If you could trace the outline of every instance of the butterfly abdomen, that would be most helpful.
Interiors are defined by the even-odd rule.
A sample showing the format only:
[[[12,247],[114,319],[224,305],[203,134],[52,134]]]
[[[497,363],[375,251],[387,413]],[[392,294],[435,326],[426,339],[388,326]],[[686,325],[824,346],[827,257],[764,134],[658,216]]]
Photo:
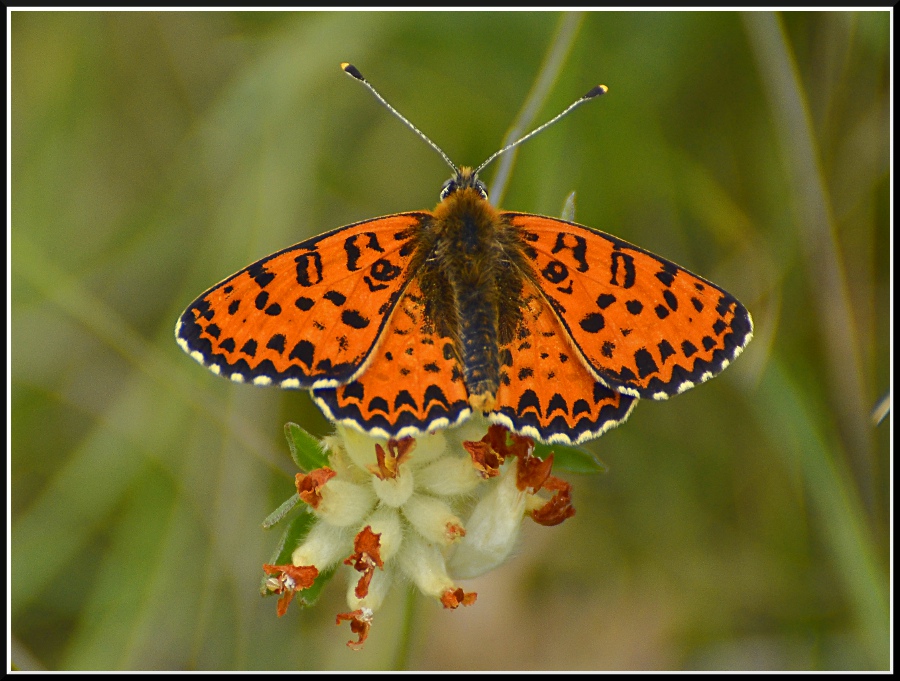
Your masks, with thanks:
[[[423,289],[430,290],[432,299],[443,295],[443,300],[433,302],[437,325],[453,323],[448,335],[454,338],[472,408],[485,413],[493,408],[500,379],[499,346],[501,342],[501,298],[510,290],[520,289],[508,263],[509,259],[497,234],[500,227],[495,209],[474,189],[467,188],[452,193],[435,209],[434,244],[431,258],[426,260],[423,273]],[[444,291],[435,283],[442,280]]]

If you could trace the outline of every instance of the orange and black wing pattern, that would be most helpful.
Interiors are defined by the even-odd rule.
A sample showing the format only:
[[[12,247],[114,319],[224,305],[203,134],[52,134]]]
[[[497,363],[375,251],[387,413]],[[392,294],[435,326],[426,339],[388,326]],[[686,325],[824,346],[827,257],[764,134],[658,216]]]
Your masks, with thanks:
[[[752,321],[747,309],[730,294],[710,282],[662,258],[605,233],[559,219],[505,211],[500,218],[520,231],[525,251],[543,295],[561,321],[572,343],[601,382],[615,390],[639,398],[663,399],[682,392],[718,374],[740,353],[752,337]]]
[[[501,367],[500,385],[497,392],[495,409],[487,416],[490,420],[523,435],[548,443],[577,444],[596,437],[625,420],[636,403],[636,399],[611,389],[597,381],[586,366],[568,337],[568,333],[545,298],[531,282],[525,282],[522,293],[522,320],[514,340],[500,349]]]
[[[438,335],[424,316],[424,301],[417,281],[411,280],[389,320],[382,339],[363,372],[356,380],[335,388],[320,388],[313,390],[313,398],[329,419],[354,426],[374,436],[398,439],[439,428],[453,426],[469,417],[471,412],[461,369],[451,340]]]
[[[408,268],[415,249],[415,238],[421,224],[432,217],[427,211],[398,214],[353,224],[313,238],[262,259],[209,289],[190,305],[180,318],[176,328],[176,340],[187,353],[214,372],[235,381],[292,388],[332,387],[352,381],[362,372],[410,278]]]

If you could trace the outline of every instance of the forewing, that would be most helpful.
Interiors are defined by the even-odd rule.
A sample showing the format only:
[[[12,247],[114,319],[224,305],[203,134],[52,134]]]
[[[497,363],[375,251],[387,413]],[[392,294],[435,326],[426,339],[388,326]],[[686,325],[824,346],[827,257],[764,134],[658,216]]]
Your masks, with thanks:
[[[426,320],[423,313],[424,303],[418,283],[414,279],[408,286],[386,327],[383,338],[364,372],[354,382],[335,388],[321,388],[313,391],[313,398],[329,419],[351,425],[376,437],[401,438],[456,424],[469,417],[468,394],[463,381],[461,370],[450,339],[440,337]]]
[[[533,283],[525,282],[522,293],[522,319],[514,341],[501,349],[501,377],[495,409],[487,418],[521,434],[549,443],[577,444],[598,436],[627,419],[637,399],[610,389],[595,379],[579,357],[559,319]]]
[[[718,374],[740,353],[752,337],[752,321],[747,309],[730,294],[710,282],[662,258],[609,235],[572,223],[547,217],[506,212],[500,216],[519,231],[542,293],[559,317],[573,343],[601,381],[617,391],[642,398],[663,399],[682,392]]]
[[[339,385],[355,378],[365,365],[409,279],[408,269],[420,223],[430,218],[429,212],[396,214],[347,226],[308,240],[260,260],[208,290],[187,308],[176,327],[176,340],[186,352],[213,371],[237,382],[252,382],[260,385],[277,384],[284,388],[304,388]]]

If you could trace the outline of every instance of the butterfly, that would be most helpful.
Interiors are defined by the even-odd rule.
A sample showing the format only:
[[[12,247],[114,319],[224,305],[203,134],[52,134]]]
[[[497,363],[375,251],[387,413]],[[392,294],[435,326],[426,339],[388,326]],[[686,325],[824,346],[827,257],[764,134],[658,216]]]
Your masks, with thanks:
[[[492,156],[476,169],[455,166],[441,150],[383,99],[354,66],[342,63],[342,70],[367,86],[382,103],[442,155],[455,173],[443,186],[436,209],[388,215],[344,226],[267,256],[210,288],[190,304],[177,323],[176,340],[188,354],[215,373],[239,382],[309,390],[326,417],[378,437],[397,439],[459,424],[478,413],[512,431],[548,443],[577,444],[598,436],[627,419],[638,399],[667,399],[719,374],[751,340],[753,327],[749,312],[736,298],[716,285],[656,255],[603,232],[558,218],[494,209],[478,172],[499,155],[545,128],[581,104],[607,91],[599,85],[556,117]]]

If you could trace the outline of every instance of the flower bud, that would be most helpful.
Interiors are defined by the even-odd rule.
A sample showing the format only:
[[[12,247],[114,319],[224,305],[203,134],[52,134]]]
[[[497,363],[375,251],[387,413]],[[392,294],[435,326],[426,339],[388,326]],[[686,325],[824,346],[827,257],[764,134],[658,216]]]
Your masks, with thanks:
[[[457,540],[466,533],[461,520],[454,514],[447,503],[437,498],[422,494],[414,494],[402,508],[402,512],[410,524],[427,540],[445,546]]]
[[[413,472],[405,465],[398,470],[396,477],[382,479],[376,476],[371,477],[372,487],[379,500],[386,505],[396,508],[406,503],[413,493],[414,485]]]
[[[393,569],[376,569],[368,585],[368,589],[367,593],[363,598],[359,598],[356,594],[356,584],[352,579],[349,583],[347,593],[347,603],[352,609],[367,608],[371,611],[375,611],[379,608],[388,592],[393,581]]]
[[[447,591],[454,588],[454,583],[447,573],[443,556],[435,544],[427,542],[419,536],[412,535],[405,540],[397,557],[400,569],[410,578],[423,593],[434,597],[439,598]]]
[[[516,483],[516,466],[512,463],[503,466],[501,474],[495,479],[494,486],[476,505],[466,524],[466,534],[459,543],[449,563],[452,574],[463,579],[476,577],[500,565],[511,553],[518,536],[526,506],[526,494],[518,490]]]
[[[370,487],[344,481],[334,477],[322,486],[320,492],[322,499],[314,511],[318,515],[326,522],[332,525],[342,527],[359,524],[372,509],[376,501],[375,496]]]
[[[322,573],[343,558],[346,551],[346,547],[353,535],[351,528],[339,527],[318,521],[310,530],[305,540],[292,554],[291,562],[296,566],[316,566]]]
[[[447,452],[448,446],[447,438],[444,431],[440,431],[418,436],[416,442],[416,448],[410,460],[413,465],[418,467],[441,457]]]
[[[399,549],[403,540],[403,530],[398,513],[393,508],[379,507],[366,521],[366,525],[371,526],[371,531],[380,536],[380,557],[385,561],[390,561]]]
[[[481,483],[482,479],[473,465],[470,456],[463,457],[450,455],[441,458],[415,471],[416,481],[416,486],[424,491],[441,496],[454,496],[471,492]]]
[[[377,465],[377,461],[374,444],[379,444],[383,447],[387,445],[387,440],[366,435],[352,428],[337,424],[337,437],[343,442],[344,450],[355,465],[364,470],[368,470],[370,466]]]

